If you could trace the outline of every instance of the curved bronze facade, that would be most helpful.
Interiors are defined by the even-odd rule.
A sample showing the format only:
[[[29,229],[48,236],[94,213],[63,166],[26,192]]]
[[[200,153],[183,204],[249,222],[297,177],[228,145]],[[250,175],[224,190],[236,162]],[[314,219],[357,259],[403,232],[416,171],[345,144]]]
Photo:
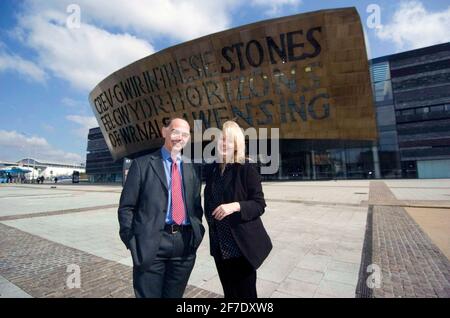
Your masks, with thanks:
[[[376,140],[376,124],[364,37],[359,16],[355,8],[347,8],[307,13],[259,22],[210,35],[168,48],[137,61],[113,73],[96,86],[89,96],[91,105],[112,156],[116,159],[142,152],[159,145],[161,141],[161,128],[168,119],[174,117],[185,117],[192,124],[195,119],[201,119],[205,128],[218,127],[226,120],[236,118],[242,127],[256,127],[279,128],[281,139],[360,140],[370,141]]]

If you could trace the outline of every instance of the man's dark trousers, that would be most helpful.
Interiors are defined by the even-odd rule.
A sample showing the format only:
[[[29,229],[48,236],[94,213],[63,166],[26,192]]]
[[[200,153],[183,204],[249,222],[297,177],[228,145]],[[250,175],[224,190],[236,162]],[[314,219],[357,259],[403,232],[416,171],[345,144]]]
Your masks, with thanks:
[[[135,266],[133,270],[133,287],[137,298],[182,298],[185,289],[195,262],[195,253],[192,247],[193,232],[191,227],[187,226],[183,230],[172,233],[172,230],[165,230],[162,234],[161,242],[156,257],[148,271],[142,271]]]

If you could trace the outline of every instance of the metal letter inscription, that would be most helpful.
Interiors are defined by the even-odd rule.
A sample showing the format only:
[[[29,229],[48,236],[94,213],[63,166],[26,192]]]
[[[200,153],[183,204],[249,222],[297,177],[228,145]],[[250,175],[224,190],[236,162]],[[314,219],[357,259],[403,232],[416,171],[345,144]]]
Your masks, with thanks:
[[[205,128],[219,127],[228,119],[237,118],[240,125],[244,128],[252,127],[279,128],[280,138],[289,139],[331,139],[376,140],[376,126],[368,64],[361,22],[355,7],[313,12],[264,21],[210,35],[168,48],[137,61],[115,72],[98,84],[90,94],[89,101],[114,160],[159,146],[161,142],[161,128],[171,117],[184,117],[192,124],[195,119],[201,119]]]

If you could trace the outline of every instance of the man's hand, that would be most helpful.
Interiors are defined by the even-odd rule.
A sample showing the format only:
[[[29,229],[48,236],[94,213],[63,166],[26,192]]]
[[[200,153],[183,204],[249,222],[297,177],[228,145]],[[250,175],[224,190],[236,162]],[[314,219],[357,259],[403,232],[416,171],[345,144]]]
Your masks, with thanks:
[[[235,212],[239,212],[240,210],[240,204],[237,202],[227,204],[223,204],[219,206],[212,212],[212,216],[216,219],[220,221],[227,216]]]

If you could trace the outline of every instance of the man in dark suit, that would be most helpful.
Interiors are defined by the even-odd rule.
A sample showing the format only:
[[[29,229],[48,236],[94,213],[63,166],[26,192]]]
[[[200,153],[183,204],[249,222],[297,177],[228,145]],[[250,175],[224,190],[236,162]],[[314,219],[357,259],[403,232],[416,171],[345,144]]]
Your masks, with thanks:
[[[121,196],[118,212],[120,227],[120,237],[131,253],[133,261],[133,285],[136,297],[167,298],[178,298],[182,297],[195,262],[196,251],[203,237],[205,229],[202,224],[203,210],[201,206],[201,181],[192,163],[183,162],[181,151],[190,138],[190,126],[184,119],[176,118],[171,120],[168,126],[162,129],[162,134],[165,139],[164,146],[151,154],[140,157],[134,160],[129,170]]]

